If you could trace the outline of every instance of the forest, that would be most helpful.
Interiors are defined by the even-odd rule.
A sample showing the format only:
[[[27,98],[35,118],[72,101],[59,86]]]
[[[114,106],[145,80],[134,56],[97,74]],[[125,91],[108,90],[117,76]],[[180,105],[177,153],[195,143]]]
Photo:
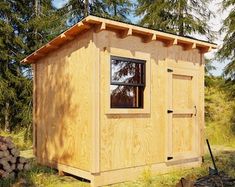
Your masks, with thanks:
[[[183,36],[188,36],[192,37],[205,36],[209,42],[213,42],[220,38],[223,42],[214,53],[212,58],[206,59],[205,72],[205,105],[206,137],[209,138],[213,145],[219,145],[235,147],[235,0],[222,0],[218,1],[217,5],[222,13],[226,11],[226,16],[219,31],[215,32],[209,22],[216,17],[217,12],[209,10],[211,0],[102,0],[61,0],[62,5],[58,6],[59,0],[0,0],[0,135],[11,135],[15,144],[22,150],[27,150],[32,148],[32,140],[33,76],[31,66],[19,63],[22,59],[88,15],[94,15],[124,22],[137,24],[146,27]],[[30,172],[26,174],[32,183],[41,186],[54,181],[54,171],[44,167],[35,166]],[[220,76],[214,76],[212,73],[216,68],[213,63],[227,63]],[[152,178],[151,173],[145,172],[140,180],[143,180],[147,185],[151,183]],[[162,178],[160,181],[166,180],[164,184],[169,184],[169,178]],[[232,165],[223,160],[221,161],[226,163],[222,166]],[[180,173],[176,175],[181,177],[185,173]],[[205,167],[194,172],[201,172]],[[157,181],[158,177],[153,179]]]
[[[0,5],[0,93],[0,126],[2,131],[9,132],[25,131],[25,138],[31,138],[32,124],[32,81],[33,77],[31,67],[19,63],[23,58],[86,16],[90,14],[126,22],[132,22],[131,18],[138,17],[139,19],[137,24],[147,27],[184,36],[194,36],[202,35],[207,37],[208,41],[212,41],[224,34],[223,42],[212,59],[207,59],[205,83],[206,91],[206,120],[208,129],[217,129],[219,134],[221,129],[226,129],[226,135],[215,134],[208,132],[215,142],[234,134],[235,112],[234,102],[235,92],[235,19],[235,0],[224,0],[219,4],[221,11],[229,11],[228,15],[224,21],[219,33],[215,33],[209,24],[210,19],[213,19],[216,13],[207,8],[211,2],[207,0],[201,0],[197,1],[191,0],[157,0],[153,1],[147,0],[139,0],[135,1],[125,0],[69,0],[61,7],[56,6],[55,2],[46,0],[23,0],[19,1],[1,0]],[[214,68],[212,61],[224,62],[228,62],[221,76],[215,77],[210,73]]]

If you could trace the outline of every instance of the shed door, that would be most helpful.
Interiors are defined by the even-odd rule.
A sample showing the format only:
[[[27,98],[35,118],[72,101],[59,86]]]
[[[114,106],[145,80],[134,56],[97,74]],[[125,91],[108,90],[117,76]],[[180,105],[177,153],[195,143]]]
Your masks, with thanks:
[[[168,113],[168,151],[167,160],[178,160],[187,158],[191,158],[197,155],[197,126],[198,128],[197,119],[198,92],[197,85],[197,77],[196,71],[187,69],[169,68],[168,71],[168,81],[169,85],[168,89],[169,93]]]

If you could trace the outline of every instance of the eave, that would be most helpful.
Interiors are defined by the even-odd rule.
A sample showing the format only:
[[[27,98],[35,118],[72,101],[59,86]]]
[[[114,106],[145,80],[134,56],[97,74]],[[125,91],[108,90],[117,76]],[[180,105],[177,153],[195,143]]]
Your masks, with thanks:
[[[61,34],[22,60],[21,63],[28,64],[34,63],[44,57],[49,53],[57,49],[67,42],[72,40],[80,33],[93,28],[95,32],[100,32],[104,30],[110,30],[116,32],[118,37],[123,38],[130,36],[137,36],[141,38],[143,42],[147,43],[153,41],[162,41],[167,48],[173,45],[179,45],[183,46],[184,50],[199,49],[201,53],[205,53],[217,48],[217,45],[215,44],[191,38],[185,37],[163,32],[150,29],[126,23],[116,21],[108,19],[98,17],[90,15]]]

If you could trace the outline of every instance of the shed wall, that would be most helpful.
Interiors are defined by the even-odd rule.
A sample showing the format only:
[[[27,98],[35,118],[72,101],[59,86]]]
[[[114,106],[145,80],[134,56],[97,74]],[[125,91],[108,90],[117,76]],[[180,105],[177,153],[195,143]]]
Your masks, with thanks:
[[[203,141],[202,136],[204,125],[204,112],[203,108],[204,92],[204,85],[203,80],[204,72],[203,55],[196,49],[185,50],[180,46],[176,46],[166,47],[161,41],[154,41],[147,43],[143,43],[140,37],[133,36],[129,36],[122,39],[118,38],[114,32],[108,31],[102,31],[102,32],[94,34],[95,44],[100,50],[99,58],[100,70],[100,143],[100,153],[99,161],[101,171],[106,171],[158,163],[166,162],[168,142],[168,118],[167,114],[168,104],[168,80],[167,67],[175,67],[196,70],[198,78],[198,97],[199,101],[198,108],[198,124],[197,129],[198,131],[196,144],[200,145],[200,150],[197,151],[197,156],[201,155],[203,147]],[[110,97],[109,89],[110,81],[110,55],[133,58],[142,59],[146,60],[147,66],[149,68],[145,91],[149,96],[145,101],[146,107],[143,111],[135,112],[132,110],[115,111],[111,110],[109,101]]]
[[[91,139],[92,129],[91,129],[93,110],[93,105],[92,101],[93,95],[93,72],[92,74],[93,67],[91,60],[92,33],[89,31],[80,35],[73,40],[47,56],[34,65],[35,81],[35,110],[34,114],[36,139],[35,137],[36,154],[39,162],[52,162],[66,165],[81,169],[89,172],[91,168]]]

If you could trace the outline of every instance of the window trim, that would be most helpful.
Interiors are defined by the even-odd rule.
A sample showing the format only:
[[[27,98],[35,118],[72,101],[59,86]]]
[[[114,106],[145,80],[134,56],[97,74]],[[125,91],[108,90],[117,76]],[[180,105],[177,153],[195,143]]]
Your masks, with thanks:
[[[117,115],[150,115],[151,111],[151,55],[148,53],[144,52],[140,52],[138,51],[134,53],[130,52],[129,50],[117,48],[111,48],[109,52],[105,51],[100,53],[100,59],[101,67],[100,72],[101,80],[101,84],[100,84],[103,89],[100,90],[101,95],[100,95],[102,100],[104,103],[104,108],[101,110],[104,110],[104,114],[110,117],[110,116]],[[131,108],[122,109],[118,108],[111,108],[110,105],[110,63],[110,57],[113,56],[121,56],[125,58],[138,59],[144,60],[146,63],[145,67],[146,79],[145,78],[146,83],[144,91],[144,108],[139,108],[135,109]]]
[[[141,107],[112,107],[111,98],[111,92],[109,97],[110,101],[110,108],[111,110],[116,109],[120,110],[127,109],[131,110],[136,109],[134,110],[140,109],[144,109],[145,104],[144,103],[144,99],[146,83],[146,60],[142,60],[138,59],[130,58],[125,57],[117,56],[110,55],[110,82],[109,87],[112,85],[122,86],[139,87],[142,89],[142,96]],[[144,83],[132,83],[118,82],[112,81],[112,60],[121,60],[126,61],[130,63],[141,64],[143,65],[143,69],[141,73],[141,78],[144,80],[140,81]]]

